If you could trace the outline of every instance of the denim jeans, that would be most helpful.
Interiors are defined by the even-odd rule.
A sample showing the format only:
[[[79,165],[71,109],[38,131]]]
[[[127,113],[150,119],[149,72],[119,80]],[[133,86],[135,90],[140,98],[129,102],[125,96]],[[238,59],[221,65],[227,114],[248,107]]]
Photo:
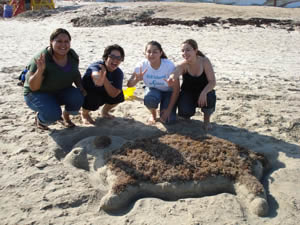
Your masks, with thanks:
[[[25,101],[29,108],[38,113],[38,119],[44,124],[48,125],[60,119],[62,115],[61,105],[65,105],[65,110],[72,115],[76,115],[83,104],[84,98],[82,94],[78,88],[73,87],[69,87],[54,93],[36,92],[32,92],[25,96],[24,95]]]
[[[160,104],[160,115],[162,111],[168,107],[171,98],[172,92],[173,91],[161,91],[155,88],[150,88],[146,87],[145,89],[144,104],[148,109],[157,109],[159,104]],[[176,104],[173,108],[169,118],[170,118],[169,121],[166,122],[169,123],[175,122],[176,118]]]
[[[197,102],[198,100],[199,95],[196,95],[193,93],[185,91],[181,91],[179,96],[178,103],[178,115],[185,118],[189,118],[193,116],[196,112],[196,108],[199,107]],[[207,94],[207,106],[201,108],[201,111],[205,114],[211,115],[215,110],[216,101],[216,97],[215,90],[213,90],[208,93]]]

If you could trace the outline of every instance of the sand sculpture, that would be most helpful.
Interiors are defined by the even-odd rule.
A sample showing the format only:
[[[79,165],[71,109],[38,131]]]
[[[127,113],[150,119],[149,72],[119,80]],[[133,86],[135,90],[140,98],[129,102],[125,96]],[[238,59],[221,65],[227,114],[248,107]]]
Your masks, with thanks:
[[[194,138],[177,134],[166,134],[150,138],[140,139],[128,143],[122,138],[113,136],[89,137],[76,144],[71,152],[65,158],[66,162],[76,167],[90,171],[97,171],[104,183],[108,184],[108,192],[101,200],[99,208],[109,212],[118,211],[127,207],[136,200],[143,197],[156,197],[165,200],[177,200],[181,198],[198,197],[213,195],[224,192],[236,194],[242,205],[247,207],[253,213],[259,216],[266,216],[268,212],[268,206],[265,189],[259,180],[263,177],[264,167],[267,162],[264,156],[225,140],[212,136]]]

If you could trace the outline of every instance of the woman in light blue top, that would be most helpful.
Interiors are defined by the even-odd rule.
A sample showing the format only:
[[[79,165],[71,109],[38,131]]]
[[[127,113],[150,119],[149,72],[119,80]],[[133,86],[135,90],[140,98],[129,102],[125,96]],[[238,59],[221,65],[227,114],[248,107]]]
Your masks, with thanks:
[[[151,113],[151,115],[147,122],[154,125],[157,120],[157,110],[159,104],[160,106],[160,121],[164,123],[173,123],[176,119],[176,109],[175,105],[179,94],[179,83],[178,79],[172,87],[169,87],[166,81],[169,77],[174,71],[175,67],[174,63],[168,59],[161,46],[157,41],[150,41],[145,48],[145,56],[146,58],[137,65],[132,75],[127,84],[128,87],[132,87],[136,85],[139,81],[143,80],[146,87],[145,89],[144,104],[149,110]]]

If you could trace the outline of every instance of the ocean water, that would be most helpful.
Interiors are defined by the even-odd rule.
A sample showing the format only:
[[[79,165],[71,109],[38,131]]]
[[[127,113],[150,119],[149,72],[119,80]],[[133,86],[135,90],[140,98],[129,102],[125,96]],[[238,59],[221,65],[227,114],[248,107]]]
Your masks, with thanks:
[[[157,0],[155,1],[166,2],[196,2],[213,3],[220,4],[233,5],[250,6],[248,5],[267,6],[275,6],[275,3],[277,7],[294,8],[300,8],[300,0]],[[139,0],[112,0],[95,0],[98,2],[138,2]],[[146,0],[141,0],[144,1]]]

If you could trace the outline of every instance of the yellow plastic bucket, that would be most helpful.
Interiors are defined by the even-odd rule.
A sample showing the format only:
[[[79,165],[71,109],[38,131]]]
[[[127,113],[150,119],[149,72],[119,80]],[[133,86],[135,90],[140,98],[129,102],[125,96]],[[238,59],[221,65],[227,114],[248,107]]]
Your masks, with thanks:
[[[125,89],[123,89],[123,92],[125,100],[129,100],[135,98],[134,93],[136,89],[136,87],[128,87]]]

